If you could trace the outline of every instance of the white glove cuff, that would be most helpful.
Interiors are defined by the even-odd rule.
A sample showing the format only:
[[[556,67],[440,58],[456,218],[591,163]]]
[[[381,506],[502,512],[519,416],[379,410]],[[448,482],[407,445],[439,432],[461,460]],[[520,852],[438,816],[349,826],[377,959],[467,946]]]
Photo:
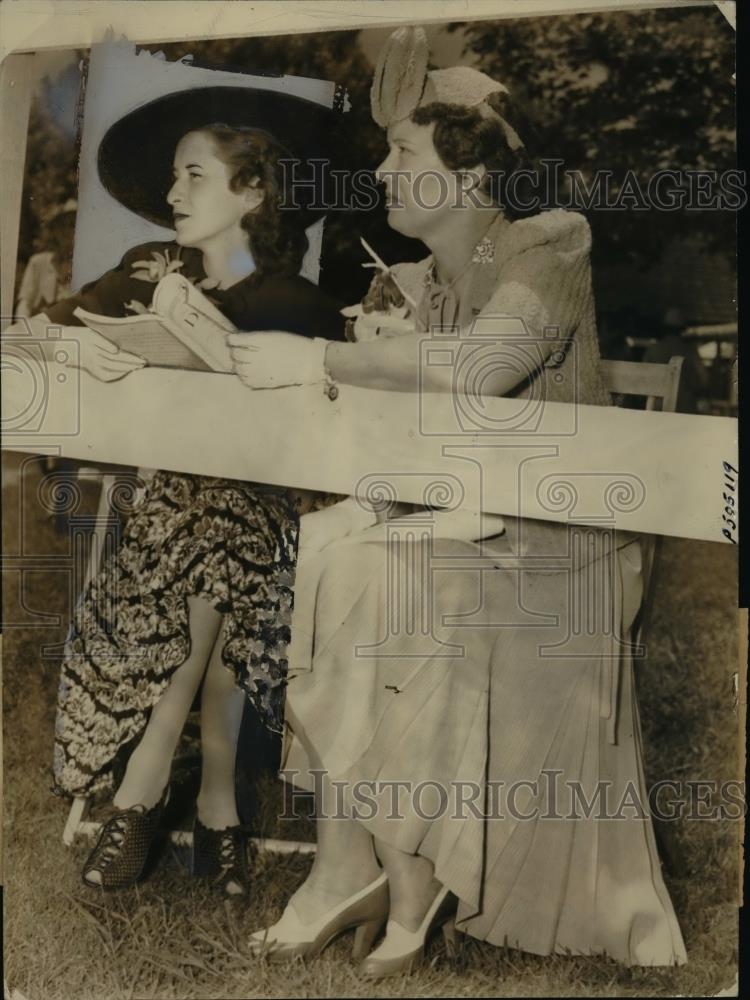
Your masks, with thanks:
[[[335,381],[328,371],[325,365],[325,358],[326,350],[330,342],[323,338],[314,338],[312,346],[311,361],[314,371],[314,376],[311,381],[317,383],[322,381],[324,384],[324,392],[332,402],[338,397],[339,391]]]
[[[377,517],[374,510],[366,506],[365,502],[353,496],[349,496],[346,500],[342,501],[336,506],[341,509],[346,511],[351,523],[350,533],[362,531],[371,526],[377,523]]]
[[[308,358],[310,368],[309,371],[308,382],[311,384],[326,381],[327,375],[324,362],[326,349],[328,341],[322,338],[315,337],[311,343]]]

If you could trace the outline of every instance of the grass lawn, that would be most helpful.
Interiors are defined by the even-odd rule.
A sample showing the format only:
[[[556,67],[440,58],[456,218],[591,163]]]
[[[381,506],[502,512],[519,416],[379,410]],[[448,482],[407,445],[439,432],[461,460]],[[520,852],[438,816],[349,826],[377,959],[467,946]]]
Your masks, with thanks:
[[[447,958],[441,940],[431,944],[427,965],[417,974],[376,985],[360,981],[347,959],[351,938],[338,941],[308,967],[300,961],[279,968],[248,956],[244,943],[249,932],[276,920],[288,895],[305,876],[309,858],[266,854],[254,858],[254,894],[249,904],[223,902],[206,885],[190,878],[178,850],[167,847],[152,876],[132,890],[104,895],[84,888],[79,871],[87,851],[85,841],[67,849],[60,840],[69,804],[49,794],[58,657],[41,655],[41,648],[64,640],[68,601],[66,576],[47,567],[21,575],[9,570],[4,583],[4,620],[11,625],[4,638],[5,916],[5,977],[28,1000],[118,1000],[128,998],[218,998],[372,996],[700,996],[714,994],[734,982],[737,960],[738,822],[678,820],[668,825],[668,842],[673,870],[666,878],[686,943],[689,964],[677,969],[628,969],[604,958],[539,957],[466,939],[456,959]],[[656,601],[649,634],[649,658],[639,678],[648,780],[732,779],[737,774],[737,720],[732,677],[737,667],[736,548],[671,539],[664,544]],[[68,541],[43,511],[38,496],[40,465],[26,456],[5,456],[3,499],[5,555],[64,556]],[[258,832],[285,837],[309,836],[309,823],[281,830],[273,806],[281,800],[277,781],[265,780]],[[85,485],[80,512],[96,510],[97,488]],[[40,624],[40,614],[59,616],[59,623]]]

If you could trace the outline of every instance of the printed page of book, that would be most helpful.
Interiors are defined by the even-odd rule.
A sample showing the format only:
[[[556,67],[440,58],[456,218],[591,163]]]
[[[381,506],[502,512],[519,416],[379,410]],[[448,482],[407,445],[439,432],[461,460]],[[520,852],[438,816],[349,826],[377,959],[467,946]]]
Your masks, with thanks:
[[[140,315],[131,319],[113,318],[92,314],[79,308],[76,313],[88,327],[100,333],[123,350],[141,356],[152,366],[174,368],[198,371],[211,371],[210,367],[166,326],[158,315]]]

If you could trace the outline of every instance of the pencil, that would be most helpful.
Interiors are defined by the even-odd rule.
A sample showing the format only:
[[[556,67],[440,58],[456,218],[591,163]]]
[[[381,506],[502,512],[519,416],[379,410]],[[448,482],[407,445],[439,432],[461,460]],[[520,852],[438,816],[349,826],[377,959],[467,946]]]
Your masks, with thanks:
[[[412,310],[416,310],[417,304],[413,298],[407,294],[403,288],[401,287],[392,271],[382,260],[370,246],[364,238],[360,236],[360,240],[365,250],[371,257],[377,267],[381,269],[383,273],[389,276]]]

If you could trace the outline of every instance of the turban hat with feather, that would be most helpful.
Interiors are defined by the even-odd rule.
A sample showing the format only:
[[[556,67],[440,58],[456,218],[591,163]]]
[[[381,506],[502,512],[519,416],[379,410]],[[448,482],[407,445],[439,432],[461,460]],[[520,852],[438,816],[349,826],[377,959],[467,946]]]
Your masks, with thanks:
[[[376,67],[371,90],[371,106],[373,119],[384,128],[409,117],[418,108],[437,102],[478,111],[482,117],[495,119],[501,124],[510,148],[515,151],[523,146],[523,142],[510,124],[488,104],[487,98],[494,93],[508,94],[507,88],[484,73],[470,67],[458,66],[440,70],[427,70],[429,51],[425,32],[422,28],[404,27],[393,32],[384,45]]]

